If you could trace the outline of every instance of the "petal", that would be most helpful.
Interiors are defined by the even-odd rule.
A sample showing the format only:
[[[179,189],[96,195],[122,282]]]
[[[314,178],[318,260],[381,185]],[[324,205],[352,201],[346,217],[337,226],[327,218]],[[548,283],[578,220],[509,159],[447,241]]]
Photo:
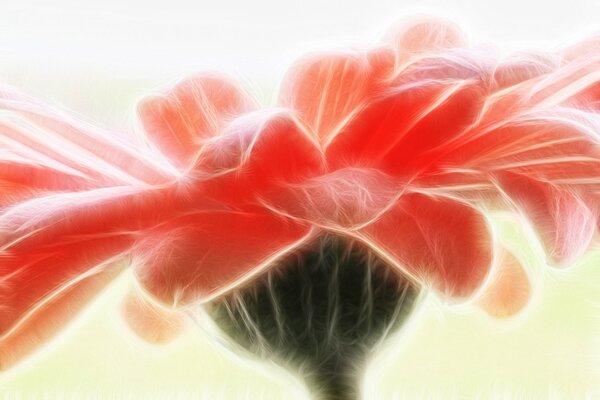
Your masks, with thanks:
[[[516,53],[499,62],[494,71],[493,78],[495,85],[497,91],[523,82],[549,73],[555,71],[558,67],[560,61],[546,54]]]
[[[564,63],[568,63],[578,59],[582,59],[600,56],[600,33],[596,33],[596,34],[584,40],[567,47],[560,52]]]
[[[412,18],[401,21],[395,25],[387,35],[385,40],[394,44],[400,60],[405,60],[411,56],[419,53],[434,52],[453,48],[457,48],[466,46],[466,41],[460,28],[456,25],[448,21],[429,17],[412,17]]]
[[[523,266],[517,258],[508,251],[504,251],[496,269],[491,277],[491,281],[486,288],[482,296],[478,301],[478,305],[490,316],[498,318],[504,318],[513,316],[521,311],[528,303],[531,297],[532,288],[527,274]]]
[[[265,203],[269,209],[277,210],[279,213],[309,222],[315,225],[340,230],[350,230],[369,223],[384,209],[398,197],[404,188],[402,184],[392,177],[376,170],[346,168],[330,173],[321,175],[296,184],[288,185],[265,194]]]
[[[488,274],[492,261],[492,237],[485,217],[472,207],[448,198],[428,196],[423,194],[413,193],[402,196],[399,201],[377,220],[362,230],[360,236],[398,265],[406,272],[420,281],[431,285],[445,296],[455,298],[463,298],[468,297],[479,288]]]
[[[396,73],[396,55],[393,47],[389,45],[380,45],[369,50],[366,54],[367,60],[369,64],[371,72],[370,73],[372,81],[376,84],[380,83],[383,85],[390,82]]]
[[[25,95],[10,87],[0,86],[0,167],[14,165],[24,171],[28,168],[35,169],[36,173],[31,181],[21,173],[17,173],[17,179],[34,186],[39,184],[42,189],[50,188],[63,189],[85,189],[118,185],[145,184],[160,184],[174,178],[174,172],[164,163],[160,162],[160,155],[141,145],[126,135],[103,130],[87,123],[78,118]],[[0,179],[6,179],[5,168],[0,168]],[[14,176],[16,172],[9,171]]]
[[[377,168],[404,179],[413,179],[415,174],[429,164],[432,152],[444,148],[445,144],[451,141],[466,130],[478,118],[483,102],[483,93],[478,85],[467,81],[447,81],[443,82],[419,82],[396,89],[395,92],[371,104],[353,119],[336,138],[326,150],[327,161],[331,169],[359,166]]]
[[[549,107],[563,104],[570,105],[587,109],[597,110],[598,102],[598,87],[600,80],[600,57],[592,57],[588,58],[578,59],[559,68],[553,73],[545,75],[527,90],[526,95],[529,104],[532,105]],[[581,101],[591,98],[592,104],[587,104]],[[583,100],[578,97],[583,95]]]
[[[210,299],[249,277],[286,249],[299,243],[311,230],[306,223],[296,222],[267,209],[262,205],[272,191],[323,173],[324,167],[322,154],[316,144],[298,125],[288,112],[281,110],[266,110],[241,117],[232,122],[223,133],[204,145],[194,170],[197,175],[192,199],[214,198],[222,208],[208,209],[192,205],[189,212],[171,220],[151,231],[134,252],[143,259],[136,271],[144,287],[159,300],[167,304],[178,305]]]
[[[567,266],[584,254],[588,248],[596,229],[596,217],[577,192],[564,187],[557,187],[549,183],[538,181],[527,176],[513,173],[505,172],[496,175],[501,187],[522,211],[524,216],[531,222],[543,242],[550,259],[550,263],[557,266]]]
[[[45,312],[39,307],[49,300],[54,298],[89,275],[95,275],[100,270],[104,269],[107,262],[122,257],[124,252],[132,245],[132,239],[116,235],[111,237],[83,240],[74,240],[70,243],[52,245],[47,244],[36,249],[25,249],[5,250],[0,253],[0,316],[0,335],[6,334],[16,325],[40,312]],[[53,318],[50,314],[45,318]]]
[[[200,213],[172,221],[148,233],[147,237],[141,241],[135,251],[141,259],[136,270],[138,278],[146,290],[165,304],[175,306],[207,301],[248,279],[270,264],[274,260],[302,242],[310,230],[308,226],[302,225],[264,210],[255,212],[234,211],[205,213]]]
[[[150,138],[159,149],[166,154],[175,165],[181,168],[189,167],[196,157],[203,143],[208,139],[219,134],[229,121],[238,116],[255,108],[254,103],[250,97],[245,93],[229,78],[215,74],[202,74],[185,79],[164,95],[152,97],[143,101],[139,107],[139,114],[143,125]]]
[[[436,161],[440,169],[462,171],[476,171],[478,176],[496,184],[508,201],[508,205],[521,211],[524,217],[530,221],[540,236],[548,253],[552,265],[568,265],[585,252],[595,231],[596,213],[593,209],[591,195],[600,188],[600,143],[596,135],[600,127],[600,120],[594,115],[571,109],[557,108],[544,111],[534,111],[509,118],[491,129],[475,129],[457,142],[449,152]],[[497,196],[489,196],[489,191],[484,190],[482,200],[488,203],[492,200],[498,207]]]
[[[108,263],[127,257],[140,231],[147,229],[179,212],[177,200],[166,190],[136,190],[128,188],[114,188],[93,191],[51,195],[17,204],[0,213],[0,303],[2,307],[2,317],[0,321],[0,335],[12,329],[24,319],[36,313],[40,304],[44,304],[88,276],[97,274]]]
[[[294,65],[287,74],[281,86],[279,103],[284,106],[294,109],[302,120],[322,143],[326,143],[360,108],[364,107],[369,97],[373,94],[374,88],[371,79],[371,70],[367,58],[359,53],[342,53],[311,57],[301,60]],[[375,56],[374,61],[380,69],[382,67]]]
[[[123,271],[125,264],[112,264],[98,269],[92,273],[79,276],[69,284],[37,304],[20,322],[11,329],[0,334],[0,372],[8,369],[36,350],[58,333],[63,330],[66,324],[70,321],[115,278]],[[7,327],[4,317],[12,318],[12,310],[5,303],[0,303],[0,314],[3,328]],[[11,283],[4,278],[0,278],[0,285]],[[29,280],[37,278],[29,274]],[[26,285],[28,280],[19,282]]]
[[[249,114],[234,121],[223,134],[206,145],[203,149],[195,169],[201,182],[198,188],[200,195],[218,199],[229,204],[258,203],[258,199],[275,186],[285,186],[292,183],[296,183],[323,173],[325,168],[323,156],[318,146],[308,134],[302,130],[290,114],[286,110],[276,109]]]
[[[178,310],[168,309],[154,302],[139,290],[130,290],[123,302],[121,311],[129,327],[141,338],[149,343],[158,344],[168,343],[176,338],[184,331],[186,323],[185,314]]]
[[[440,156],[435,162],[440,168],[479,171],[490,174],[501,171],[510,171],[541,180],[563,184],[592,184],[599,178],[600,152],[600,142],[596,135],[600,128],[600,119],[596,115],[562,107],[545,110],[535,110],[505,117],[502,121],[491,126],[475,127],[470,130],[451,146],[446,153]]]

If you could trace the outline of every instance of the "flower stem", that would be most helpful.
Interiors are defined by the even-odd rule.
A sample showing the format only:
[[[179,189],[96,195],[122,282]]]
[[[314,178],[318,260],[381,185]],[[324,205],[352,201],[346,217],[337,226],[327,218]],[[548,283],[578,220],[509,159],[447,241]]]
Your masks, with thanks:
[[[358,384],[360,380],[353,368],[352,364],[346,361],[335,361],[330,363],[319,366],[315,369],[315,375],[312,379],[308,379],[308,385],[313,390],[313,399],[328,400],[360,400],[360,389]]]
[[[419,291],[415,284],[363,246],[352,240],[331,235],[325,235],[296,253],[286,257],[258,278],[211,303],[207,311],[226,335],[247,351],[263,359],[275,361],[287,368],[296,371],[306,382],[317,400],[358,400],[360,396],[359,382],[367,359],[390,332],[400,327],[413,306]]]

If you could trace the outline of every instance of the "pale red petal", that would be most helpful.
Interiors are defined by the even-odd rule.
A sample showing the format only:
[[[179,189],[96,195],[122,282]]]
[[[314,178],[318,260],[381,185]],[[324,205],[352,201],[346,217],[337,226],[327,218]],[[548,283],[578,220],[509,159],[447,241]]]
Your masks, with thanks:
[[[598,138],[600,123],[596,115],[565,108],[554,108],[544,111],[536,111],[515,115],[488,129],[473,129],[448,148],[447,154],[441,156],[434,162],[439,171],[456,171],[468,178],[474,178],[473,187],[481,189],[482,200],[500,205],[496,196],[490,196],[489,185],[486,181],[494,183],[509,200],[509,204],[521,211],[524,217],[530,220],[545,245],[551,263],[555,265],[567,265],[575,260],[585,252],[595,231],[596,213],[591,203],[593,199],[592,194],[600,188],[600,142]],[[445,175],[441,174],[422,181],[440,182]]]
[[[280,91],[280,103],[284,106],[294,109],[312,132],[321,142],[325,143],[359,110],[366,105],[368,98],[373,94],[374,86],[371,80],[371,67],[366,57],[359,53],[341,53],[320,56],[304,59],[296,63],[290,70],[283,81]]]
[[[374,84],[378,83],[382,85],[389,84],[394,77],[397,71],[397,62],[394,48],[390,45],[381,45],[370,49],[372,50],[367,51],[366,56],[371,70],[370,74],[370,78]]]
[[[126,322],[132,331],[145,341],[155,344],[164,344],[170,342],[178,337],[185,329],[187,323],[185,314],[182,311],[174,309],[168,309],[155,303],[139,290],[130,290],[123,302],[122,309],[122,313]]]
[[[492,239],[489,227],[483,215],[470,206],[451,199],[413,193],[406,194],[391,208],[376,221],[363,229],[360,234],[366,240],[398,264],[403,270],[423,283],[432,285],[441,294],[453,298],[465,298],[471,296],[485,280],[492,263]]]
[[[185,79],[164,95],[157,96],[146,99],[139,105],[139,112],[142,123],[147,133],[160,150],[169,157],[173,164],[181,168],[189,167],[195,160],[202,145],[206,140],[219,134],[229,121],[242,114],[256,108],[252,99],[229,78],[215,74],[202,74]]]
[[[600,79],[600,56],[578,59],[557,69],[554,73],[548,74],[543,76],[526,90],[522,95],[527,99],[530,106],[540,106],[550,107],[558,105],[568,105],[587,110],[598,110],[598,90]],[[591,100],[591,104],[587,104],[585,100]]]
[[[50,338],[117,274],[112,262],[124,258],[135,241],[134,232],[161,218],[161,211],[157,212],[153,202],[138,196],[151,184],[163,184],[177,177],[167,165],[156,160],[156,153],[129,138],[99,129],[72,116],[7,87],[0,89],[0,350],[0,365],[11,365]]]
[[[499,318],[504,318],[513,316],[521,311],[528,303],[531,297],[532,288],[528,275],[520,261],[512,254],[505,250],[502,254],[496,269],[491,277],[491,280],[478,302],[478,304],[485,312],[491,316]]]

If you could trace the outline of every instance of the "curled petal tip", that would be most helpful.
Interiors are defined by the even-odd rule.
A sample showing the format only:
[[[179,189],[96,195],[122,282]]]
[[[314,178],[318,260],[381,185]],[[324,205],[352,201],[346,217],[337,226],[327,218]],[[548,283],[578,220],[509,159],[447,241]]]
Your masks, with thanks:
[[[127,324],[134,333],[147,342],[155,344],[164,344],[173,341],[184,331],[186,323],[185,315],[180,311],[163,307],[155,303],[139,290],[135,291],[131,290],[123,301],[121,312]]]
[[[497,267],[493,274],[489,283],[478,301],[478,305],[489,315],[498,318],[505,318],[513,316],[523,310],[530,300],[532,288],[529,278],[521,262],[510,252],[504,251]]]

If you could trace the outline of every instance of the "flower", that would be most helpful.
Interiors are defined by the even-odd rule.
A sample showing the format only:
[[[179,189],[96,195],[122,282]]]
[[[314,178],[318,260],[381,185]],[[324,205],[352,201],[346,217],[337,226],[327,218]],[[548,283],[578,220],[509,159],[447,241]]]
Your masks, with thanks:
[[[411,20],[396,27],[383,43],[371,49],[313,55],[299,60],[284,78],[277,108],[263,109],[229,77],[207,72],[185,79],[166,92],[143,101],[138,109],[145,137],[126,137],[96,128],[7,87],[0,89],[0,286],[0,368],[9,366],[61,329],[62,324],[128,265],[133,265],[144,296],[128,298],[125,310],[135,330],[162,329],[151,341],[177,333],[179,325],[161,325],[162,318],[178,320],[178,309],[210,301],[270,267],[274,261],[327,230],[356,239],[373,249],[394,268],[452,301],[473,300],[492,315],[511,315],[523,307],[529,296],[528,274],[515,256],[497,244],[485,211],[499,209],[515,211],[535,228],[553,265],[567,266],[587,250],[597,227],[600,168],[600,54],[594,39],[556,54],[516,54],[501,58],[489,49],[467,47],[459,29],[450,23],[429,19]],[[147,318],[158,309],[165,313],[158,319]]]

